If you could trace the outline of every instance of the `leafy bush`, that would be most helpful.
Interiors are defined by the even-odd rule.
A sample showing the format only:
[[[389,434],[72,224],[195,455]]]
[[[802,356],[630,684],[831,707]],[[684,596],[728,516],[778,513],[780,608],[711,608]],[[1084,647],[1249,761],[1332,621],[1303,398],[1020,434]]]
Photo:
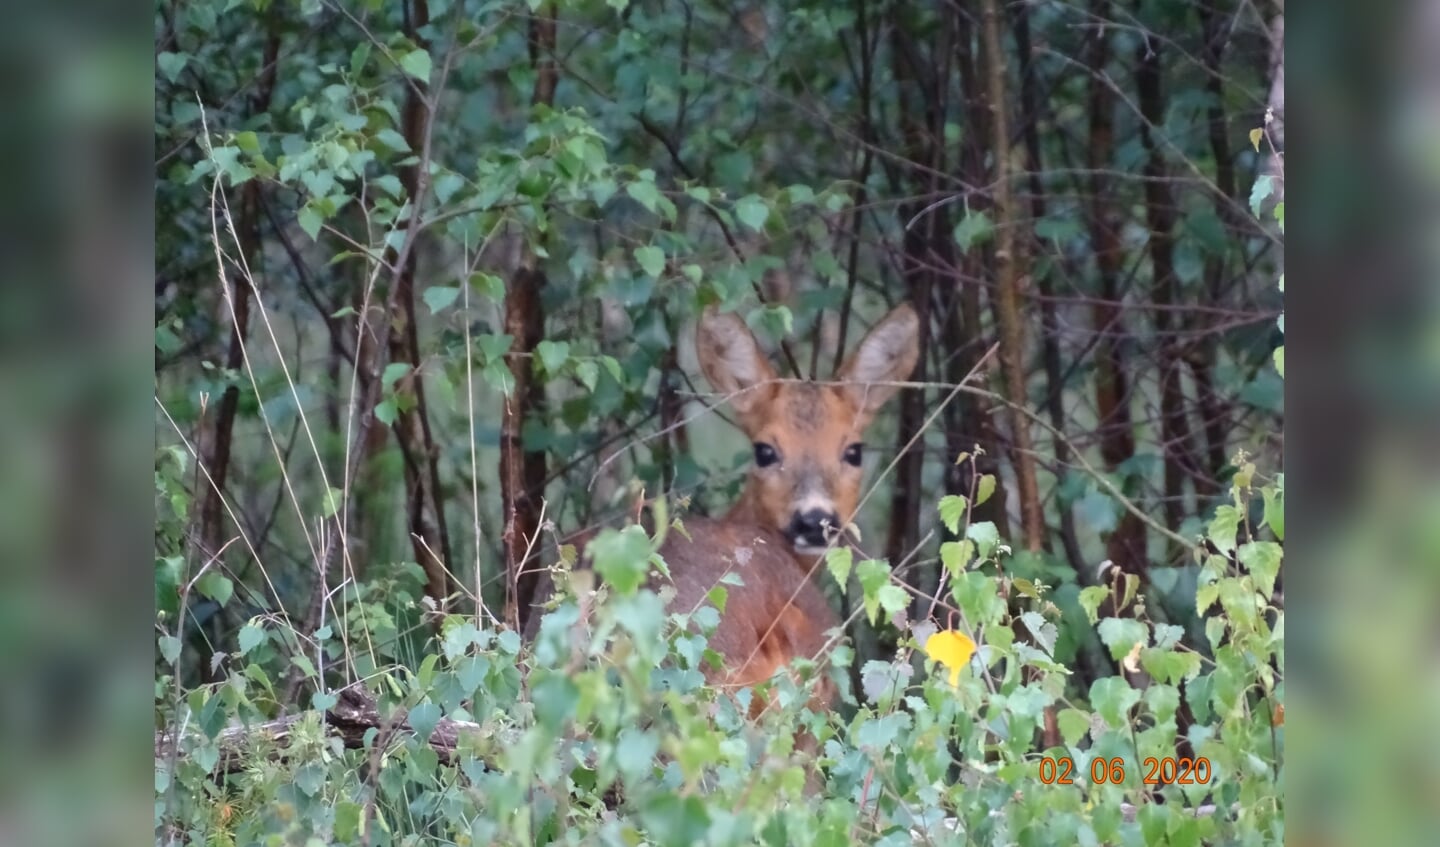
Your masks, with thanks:
[[[176,750],[158,750],[156,823],[167,844],[834,844],[865,843],[1096,844],[1262,844],[1282,839],[1284,610],[1271,599],[1283,554],[1283,478],[1257,486],[1255,469],[1246,465],[1195,554],[1203,562],[1196,606],[1205,617],[1205,643],[1187,644],[1180,627],[1147,620],[1143,594],[1121,608],[1127,616],[1091,620],[1124,673],[1097,680],[1084,697],[1066,697],[1067,669],[1051,657],[1057,611],[1041,585],[1021,592],[1003,573],[1005,546],[969,547],[966,559],[949,558],[942,607],[979,649],[952,668],[924,657],[925,625],[910,627],[898,657],[858,668],[863,698],[824,715],[810,712],[802,688],[822,672],[845,677],[853,654],[842,646],[803,682],[781,673],[764,691],[724,693],[704,685],[705,630],[719,619],[713,608],[668,615],[660,595],[634,584],[571,595],[546,616],[534,645],[474,617],[447,616],[418,663],[377,663],[344,695],[323,684],[317,661],[342,662],[353,672],[365,629],[332,627],[301,636],[262,618],[247,623],[221,680],[172,697],[167,678],[157,688],[157,718],[180,737]],[[275,681],[296,666],[319,689],[312,708],[275,725]],[[641,543],[592,545],[596,570],[615,573],[648,562],[653,547],[637,527],[622,534]],[[1146,778],[1171,777],[1182,702],[1194,715],[1184,736],[1199,762],[1192,785],[1146,785]],[[871,615],[888,615],[880,595],[897,588],[884,562],[860,562],[853,570],[885,575],[860,579]],[[396,636],[382,604],[357,596],[354,608],[376,642]],[[806,760],[794,750],[801,730],[818,740],[821,789],[806,797]],[[378,723],[359,732],[346,716],[372,699]],[[1048,709],[1063,744],[1039,747]],[[774,706],[750,723],[746,707],[763,693]]]

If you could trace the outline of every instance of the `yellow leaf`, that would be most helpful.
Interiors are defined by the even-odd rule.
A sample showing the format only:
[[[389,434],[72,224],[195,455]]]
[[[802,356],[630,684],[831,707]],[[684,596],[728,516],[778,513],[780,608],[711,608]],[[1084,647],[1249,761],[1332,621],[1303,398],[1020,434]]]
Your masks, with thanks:
[[[1263,136],[1263,129],[1259,128],[1255,128],[1250,131],[1249,138],[1256,152],[1259,152],[1260,142]]]
[[[1143,642],[1137,642],[1132,647],[1122,662],[1124,669],[1131,673],[1138,673],[1140,669],[1138,663],[1143,646]]]
[[[949,671],[949,682],[952,687],[957,685],[960,673],[976,650],[975,644],[968,636],[953,630],[946,630],[935,633],[927,641],[924,649],[929,658],[945,666]]]

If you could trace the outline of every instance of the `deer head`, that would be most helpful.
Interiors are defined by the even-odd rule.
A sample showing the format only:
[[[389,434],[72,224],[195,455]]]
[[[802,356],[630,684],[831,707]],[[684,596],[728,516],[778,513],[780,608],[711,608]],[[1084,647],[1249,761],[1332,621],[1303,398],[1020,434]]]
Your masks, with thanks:
[[[827,547],[830,536],[852,520],[862,484],[863,434],[879,408],[899,390],[893,383],[910,377],[918,358],[918,316],[908,304],[889,312],[865,337],[829,382],[780,381],[742,318],[707,308],[698,326],[696,344],[699,361],[708,381],[718,391],[728,395],[740,426],[753,443],[754,457],[742,497],[730,513],[731,518],[744,518],[782,533],[798,555],[815,556]]]

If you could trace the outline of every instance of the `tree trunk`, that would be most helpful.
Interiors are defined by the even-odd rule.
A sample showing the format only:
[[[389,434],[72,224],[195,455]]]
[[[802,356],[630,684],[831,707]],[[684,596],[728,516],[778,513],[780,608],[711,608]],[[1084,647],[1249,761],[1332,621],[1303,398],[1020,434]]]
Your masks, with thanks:
[[[1025,345],[1019,307],[1021,281],[1026,272],[1016,233],[1022,219],[1014,199],[1011,181],[1011,149],[1008,123],[1004,58],[1001,51],[999,14],[997,0],[982,0],[982,28],[988,93],[992,113],[991,134],[995,168],[995,208],[997,283],[995,305],[1000,332],[1000,359],[1009,407],[1007,411],[1013,442],[1013,462],[1018,483],[1024,546],[1031,551],[1041,551],[1045,538],[1045,528],[1038,486],[1032,440],[1024,411],[1028,406],[1025,367]]]
[[[1108,470],[1113,471],[1133,457],[1135,446],[1129,383],[1119,340],[1125,332],[1120,300],[1119,279],[1123,249],[1119,236],[1121,217],[1114,201],[1115,189],[1108,175],[1113,163],[1113,94],[1104,76],[1109,59],[1108,33],[1103,29],[1093,34],[1090,49],[1088,168],[1091,174],[1088,187],[1091,237],[1099,281],[1098,297],[1092,305],[1092,319],[1097,338],[1095,349],[1095,383],[1099,450]],[[1146,527],[1136,516],[1126,509],[1107,541],[1107,558],[1124,572],[1146,578],[1148,571]],[[1093,7],[1097,15],[1101,10],[1098,1]]]
[[[1055,293],[1049,274],[1040,273],[1036,275],[1042,331],[1042,358],[1047,380],[1046,409],[1054,433],[1053,448],[1057,476],[1073,464],[1070,446],[1065,434],[1067,419],[1064,410],[1064,371],[1059,343],[1060,328],[1053,298]],[[1020,82],[1022,113],[1025,119],[1022,133],[1030,166],[1031,216],[1038,221],[1046,216],[1045,190],[1039,173],[1044,170],[1039,130],[1040,106],[1031,54],[1029,6],[1018,9],[1015,21],[1015,34],[1021,65]],[[1092,582],[1080,547],[1073,510],[1058,505],[1062,546],[1080,585]]]
[[[1178,527],[1191,510],[1186,497],[1186,478],[1198,471],[1192,455],[1191,434],[1175,333],[1176,282],[1173,257],[1174,245],[1175,205],[1167,179],[1169,171],[1154,133],[1159,132],[1164,119],[1164,102],[1161,87],[1161,45],[1148,40],[1137,48],[1136,80],[1141,116],[1140,137],[1146,152],[1144,191],[1152,273],[1152,302],[1158,349],[1160,397],[1160,425],[1164,463],[1164,511],[1167,526]]]
[[[542,406],[544,386],[533,379],[532,353],[545,334],[541,292],[547,281],[536,254],[527,242],[522,246],[522,257],[507,289],[504,306],[505,330],[514,340],[505,360],[514,380],[514,388],[505,405],[502,419],[500,470],[504,524],[502,538],[507,578],[506,621],[518,631],[524,631],[540,572],[526,560],[537,547],[546,474],[545,453],[524,451],[522,436],[524,421]],[[559,73],[554,57],[557,24],[555,3],[547,1],[530,23],[530,57],[536,73],[531,106],[553,106]]]
[[[1215,184],[1218,194],[1214,199],[1215,213],[1227,232],[1235,232],[1239,226],[1234,210],[1236,180],[1224,97],[1225,91],[1221,65],[1224,49],[1228,41],[1228,21],[1207,4],[1198,4],[1197,9],[1203,35],[1201,58],[1207,76],[1206,87],[1210,100],[1207,110],[1208,137],[1215,162]],[[1218,495],[1224,490],[1218,479],[1228,459],[1227,443],[1230,411],[1216,389],[1213,373],[1218,358],[1219,338],[1208,329],[1209,318],[1197,313],[1187,325],[1196,340],[1189,351],[1188,360],[1194,380],[1205,440],[1205,494]],[[1227,269],[1224,253],[1207,255],[1203,272],[1207,301],[1216,304],[1223,302],[1223,284]]]
[[[1012,537],[1008,508],[1007,484],[1001,470],[1001,458],[1006,441],[999,431],[989,401],[964,392],[945,411],[948,467],[945,479],[946,493],[971,497],[977,475],[990,474],[997,482],[991,500],[971,510],[973,520],[993,522],[1002,538]],[[993,248],[986,241],[957,256],[954,284],[948,289],[949,307],[942,312],[950,364],[946,379],[953,384],[974,370],[988,344],[983,318],[981,290],[994,264]],[[991,179],[986,167],[991,117],[985,83],[972,49],[975,37],[970,10],[961,8],[955,16],[957,61],[965,131],[958,155],[961,180],[968,185],[984,185]],[[971,211],[983,211],[989,198],[977,197]],[[955,465],[954,459],[963,452],[973,453],[971,461]],[[975,454],[977,446],[984,450],[984,455]]]
[[[402,403],[393,427],[403,454],[408,526],[414,557],[426,573],[426,593],[442,607],[456,586],[446,567],[451,560],[448,533],[439,491],[438,451],[433,439],[421,374],[415,307],[416,250],[410,250],[396,279],[397,290],[393,292],[388,339],[390,361],[410,364],[410,374],[396,385],[397,394],[413,402]],[[424,149],[429,120],[428,86],[421,80],[411,81],[402,109],[402,132],[412,151]],[[424,193],[420,182],[427,178],[414,163],[400,168],[399,178],[407,196],[417,204]],[[412,0],[409,17],[409,36],[423,47],[425,43],[419,31],[429,23],[427,0]]]
[[[926,169],[917,178],[920,200],[901,204],[898,211],[903,226],[925,207],[924,199],[936,191],[935,173],[942,164],[943,150],[937,143],[936,116],[940,108],[934,87],[939,75],[916,57],[920,49],[898,15],[892,33],[893,72],[901,90],[899,94],[900,121],[906,159]],[[920,429],[925,416],[925,392],[913,390],[900,394],[895,447],[900,454],[896,467],[886,542],[886,556],[895,568],[919,545],[921,482],[925,456],[919,445],[905,450]],[[927,216],[903,232],[901,264],[907,298],[919,316],[920,349],[926,350],[930,324],[930,305],[934,262],[931,254],[937,217]],[[925,381],[928,356],[921,355],[912,380]],[[924,596],[926,576],[908,573],[904,578],[916,585]]]

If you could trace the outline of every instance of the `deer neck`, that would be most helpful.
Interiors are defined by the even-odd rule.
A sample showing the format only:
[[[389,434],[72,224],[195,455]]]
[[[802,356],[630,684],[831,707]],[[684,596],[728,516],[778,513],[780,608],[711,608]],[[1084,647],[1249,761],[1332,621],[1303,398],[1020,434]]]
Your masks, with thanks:
[[[757,523],[758,512],[755,506],[755,502],[747,485],[741,496],[724,515],[725,522],[742,523]]]

